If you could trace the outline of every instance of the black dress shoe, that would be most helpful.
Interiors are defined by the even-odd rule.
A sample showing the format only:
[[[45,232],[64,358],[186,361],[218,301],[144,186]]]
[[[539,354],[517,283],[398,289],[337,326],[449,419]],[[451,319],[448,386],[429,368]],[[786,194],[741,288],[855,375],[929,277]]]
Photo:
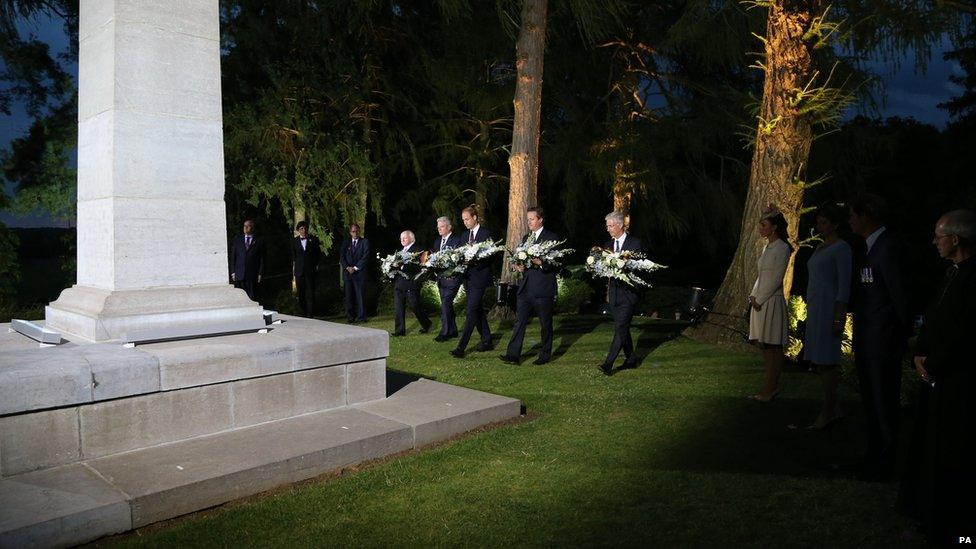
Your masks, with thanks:
[[[637,368],[638,364],[639,363],[635,360],[627,360],[621,365],[620,370],[635,369]]]
[[[449,339],[443,336],[439,335],[432,339],[434,340],[434,341],[439,343],[442,342],[447,341],[445,340]]]
[[[508,356],[507,354],[504,354],[499,356],[500,360],[501,360],[505,363],[509,364],[513,364],[517,365],[519,363],[518,358]]]
[[[548,358],[544,358],[540,357],[535,360],[534,360],[532,364],[539,366],[546,364],[551,360]]]
[[[464,350],[463,350],[456,348],[450,351],[451,355],[457,358],[464,358],[465,354]]]
[[[393,338],[394,337],[401,337],[405,336],[405,333],[399,333],[395,332],[391,334]]]
[[[610,376],[612,375],[612,364],[603,363],[598,366],[598,367],[601,372],[605,375]]]
[[[430,326],[426,326],[428,327],[422,327],[419,331],[419,333],[424,334],[428,333],[430,329]]]
[[[480,343],[476,346],[475,351],[482,352],[490,351],[494,348],[491,344]]]

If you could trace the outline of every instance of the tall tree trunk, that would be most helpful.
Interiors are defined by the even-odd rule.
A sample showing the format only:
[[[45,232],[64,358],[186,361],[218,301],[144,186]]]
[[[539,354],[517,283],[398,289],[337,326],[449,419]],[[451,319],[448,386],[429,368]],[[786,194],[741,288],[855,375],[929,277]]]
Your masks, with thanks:
[[[546,24],[547,0],[523,0],[520,31],[516,47],[517,84],[514,105],[513,143],[510,158],[510,186],[506,243],[510,247],[515,246],[528,231],[525,213],[528,207],[537,205],[538,195],[537,183],[538,173],[543,70]],[[513,279],[506,256],[502,269],[502,283],[512,283]]]
[[[765,77],[749,184],[741,225],[739,244],[725,278],[716,295],[713,309],[717,314],[709,315],[709,322],[689,331],[689,335],[709,342],[729,342],[742,341],[734,331],[747,329],[746,323],[740,320],[757,274],[757,260],[766,242],[757,232],[762,210],[770,204],[777,205],[788,221],[790,241],[796,243],[803,189],[799,182],[806,167],[813,136],[809,120],[796,109],[793,100],[815,74],[810,46],[803,37],[811,22],[814,1],[775,0],[769,8],[765,41]],[[784,282],[784,289],[788,294],[792,281],[792,256]]]
[[[629,227],[630,213],[634,192],[634,183],[631,177],[628,176],[628,167],[629,161],[621,160],[617,160],[614,166],[613,201],[613,211],[624,214],[625,220],[625,227]]]

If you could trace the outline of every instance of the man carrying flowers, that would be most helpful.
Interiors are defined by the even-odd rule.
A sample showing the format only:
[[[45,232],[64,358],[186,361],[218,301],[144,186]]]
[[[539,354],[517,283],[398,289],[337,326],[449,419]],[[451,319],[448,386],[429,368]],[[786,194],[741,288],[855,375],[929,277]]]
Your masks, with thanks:
[[[560,265],[548,262],[538,256],[525,263],[517,263],[516,268],[522,275],[518,288],[516,318],[511,339],[505,354],[499,358],[506,363],[517,364],[520,358],[527,323],[532,313],[538,317],[541,325],[541,346],[539,354],[533,364],[542,365],[551,361],[553,334],[553,312],[557,286],[556,274]],[[526,217],[530,233],[523,239],[521,248],[549,242],[560,242],[559,236],[544,227],[545,216],[542,207],[532,207],[527,210]]]

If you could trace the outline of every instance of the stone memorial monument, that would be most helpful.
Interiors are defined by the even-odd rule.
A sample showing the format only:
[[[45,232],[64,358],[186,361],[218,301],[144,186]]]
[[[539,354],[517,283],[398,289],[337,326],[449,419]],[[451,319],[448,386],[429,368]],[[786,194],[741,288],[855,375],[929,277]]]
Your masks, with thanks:
[[[266,327],[261,308],[227,283],[217,0],[81,0],[79,88],[78,279],[47,308],[44,322],[17,321],[0,327],[0,547],[74,545],[215,505],[352,464],[429,444],[477,427],[520,415],[519,400],[420,379],[388,396],[385,372],[390,340],[386,331],[293,317],[267,327],[271,333],[231,333]],[[188,333],[197,338],[144,343],[133,333]]]
[[[79,73],[77,239],[77,283],[46,308],[46,327],[90,341],[119,340],[127,331],[180,325],[249,324],[263,321],[262,310],[241,291],[228,284],[225,212],[218,7],[215,1],[175,1],[96,0],[82,2],[79,30]]]

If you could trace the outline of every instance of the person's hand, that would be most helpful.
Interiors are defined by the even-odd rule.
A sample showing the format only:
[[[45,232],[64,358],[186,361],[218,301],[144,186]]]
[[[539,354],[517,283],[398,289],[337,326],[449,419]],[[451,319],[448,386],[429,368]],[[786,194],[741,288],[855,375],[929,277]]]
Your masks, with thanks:
[[[525,266],[521,264],[517,265],[516,266],[516,270],[521,273],[524,273],[525,269]]]
[[[533,258],[531,261],[532,264],[537,266],[541,266],[542,264],[542,260],[538,258]]]
[[[755,298],[756,297],[750,296],[750,303],[753,309],[757,311],[761,311],[762,305],[757,302]]]
[[[350,275],[354,273],[355,271],[354,267],[350,266],[346,267],[346,270]]]
[[[915,356],[913,361],[916,371],[921,379],[927,382],[931,383],[931,379],[929,374],[924,366],[926,361],[927,357],[923,356]]]
[[[231,280],[234,282],[236,282],[236,273],[231,273]]]

